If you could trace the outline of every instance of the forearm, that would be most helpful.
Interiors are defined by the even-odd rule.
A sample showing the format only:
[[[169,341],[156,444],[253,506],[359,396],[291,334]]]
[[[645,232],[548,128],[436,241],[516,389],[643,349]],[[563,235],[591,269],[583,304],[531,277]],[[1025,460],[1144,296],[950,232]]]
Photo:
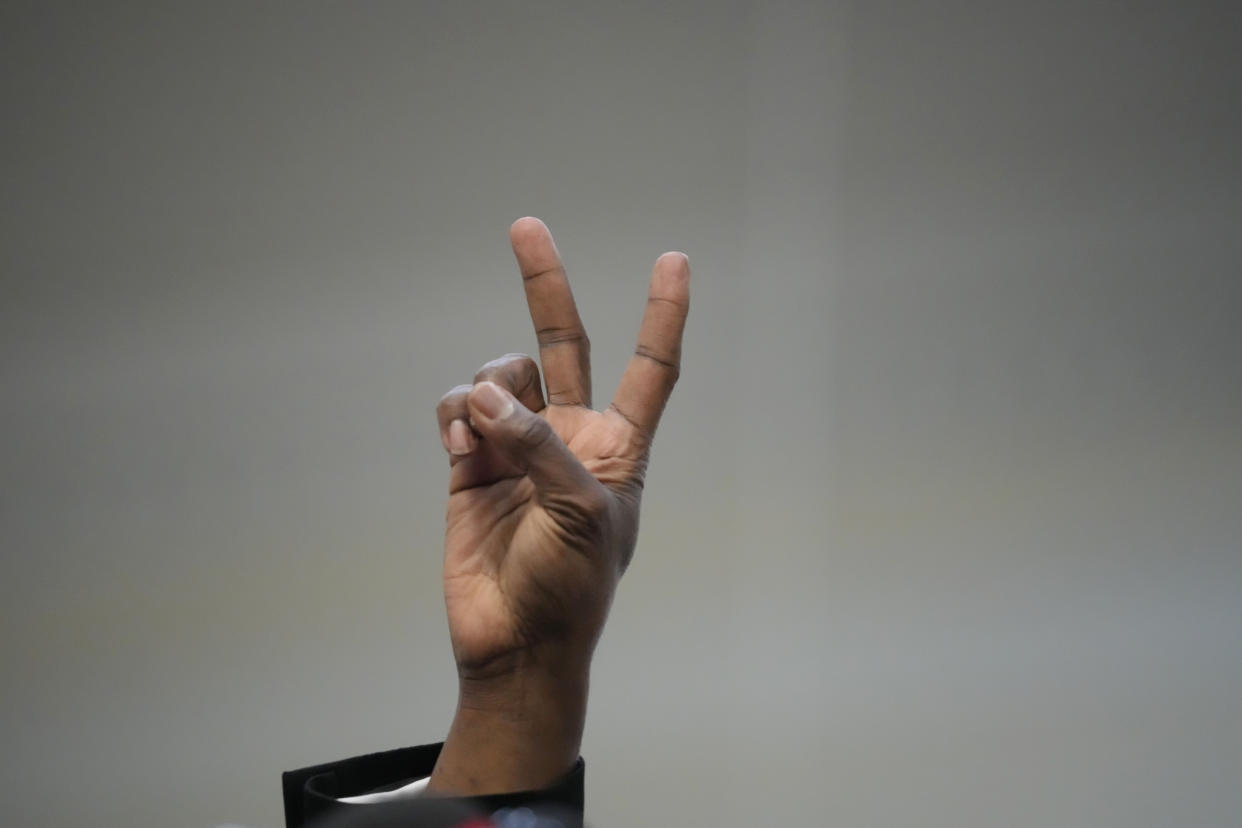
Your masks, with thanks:
[[[570,771],[579,756],[587,703],[589,664],[576,664],[552,670],[524,671],[485,680],[461,679],[457,711],[428,786],[428,791],[441,794],[476,795],[535,790],[547,787]]]

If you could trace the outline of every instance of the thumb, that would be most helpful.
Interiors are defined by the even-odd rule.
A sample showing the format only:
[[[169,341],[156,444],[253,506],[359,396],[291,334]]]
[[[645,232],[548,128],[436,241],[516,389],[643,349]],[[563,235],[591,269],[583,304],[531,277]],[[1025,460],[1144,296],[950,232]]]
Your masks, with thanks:
[[[493,382],[483,381],[474,385],[467,397],[467,404],[474,429],[499,453],[530,477],[541,499],[566,495],[591,496],[601,484],[590,474],[554,431],[546,419],[529,410],[508,391]]]

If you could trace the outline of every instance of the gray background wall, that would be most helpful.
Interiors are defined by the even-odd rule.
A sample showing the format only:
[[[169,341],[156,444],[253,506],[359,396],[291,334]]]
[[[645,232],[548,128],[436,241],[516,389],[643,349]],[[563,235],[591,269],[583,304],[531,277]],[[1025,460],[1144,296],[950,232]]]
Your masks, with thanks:
[[[504,229],[523,213],[545,217],[560,241],[594,345],[598,388],[614,387],[636,330],[651,260],[666,248],[687,250],[696,272],[684,372],[655,450],[640,544],[597,658],[587,738],[589,816],[595,825],[750,825],[782,816],[820,825],[1226,826],[1242,811],[1242,164],[1242,24],[1236,3],[780,3],[6,4],[1,12],[0,463],[3,799],[13,825],[279,826],[278,772],[291,766],[443,737],[455,689],[438,582],[445,467],[432,416],[437,396],[495,354],[534,347]]]

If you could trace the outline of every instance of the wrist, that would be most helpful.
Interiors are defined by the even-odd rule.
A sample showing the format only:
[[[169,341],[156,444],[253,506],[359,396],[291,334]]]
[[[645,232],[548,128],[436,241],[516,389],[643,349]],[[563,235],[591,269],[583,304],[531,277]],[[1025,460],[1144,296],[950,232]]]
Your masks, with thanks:
[[[532,790],[548,787],[571,769],[578,758],[585,719],[589,681],[589,661],[574,659],[544,661],[524,660],[509,670],[460,675],[457,711],[427,789],[435,792],[474,795]]]

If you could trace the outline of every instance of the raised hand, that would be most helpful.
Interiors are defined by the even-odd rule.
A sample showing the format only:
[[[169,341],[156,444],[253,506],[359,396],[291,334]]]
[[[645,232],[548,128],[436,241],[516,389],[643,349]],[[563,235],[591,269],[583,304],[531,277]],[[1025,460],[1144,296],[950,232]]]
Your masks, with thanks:
[[[445,595],[452,643],[462,685],[458,712],[430,787],[469,793],[537,787],[564,773],[576,758],[584,716],[589,663],[619,579],[633,554],[644,478],[654,431],[679,373],[681,340],[689,303],[689,266],[683,253],[665,253],[656,262],[636,347],[610,406],[599,412],[592,408],[589,344],[551,234],[537,218],[516,221],[510,232],[538,340],[547,392],[546,401],[535,361],[523,355],[510,354],[483,365],[470,385],[457,386],[442,398],[437,410],[442,440],[451,460],[444,574]]]

